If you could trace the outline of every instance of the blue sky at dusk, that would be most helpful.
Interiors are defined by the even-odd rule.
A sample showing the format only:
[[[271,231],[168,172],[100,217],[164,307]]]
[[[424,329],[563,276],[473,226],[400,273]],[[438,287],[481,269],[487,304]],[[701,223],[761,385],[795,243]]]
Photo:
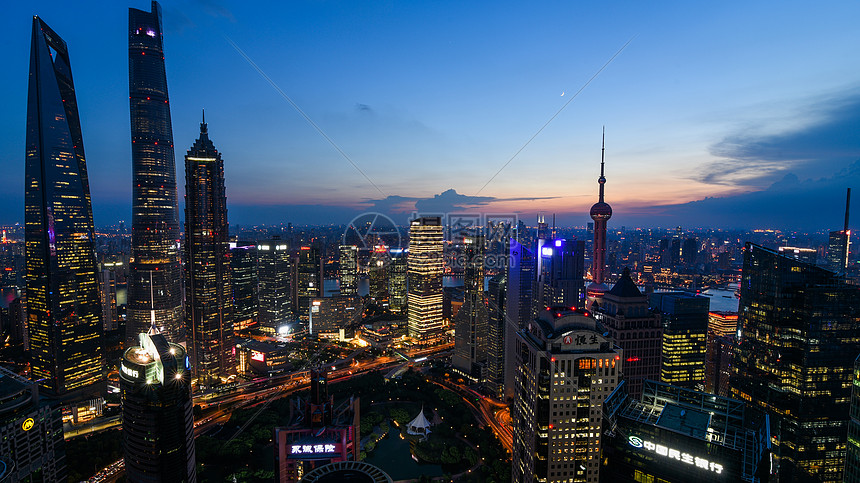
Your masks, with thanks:
[[[302,2],[162,1],[168,82],[171,102],[180,199],[184,192],[182,156],[198,135],[201,109],[205,107],[210,137],[224,155],[230,223],[345,223],[362,211],[383,211],[401,222],[416,209],[517,213],[531,222],[536,212],[557,213],[561,224],[585,225],[589,206],[596,201],[602,126],[606,125],[607,200],[616,212],[609,225],[839,228],[846,186],[860,186],[860,39],[858,2]],[[4,95],[0,124],[0,223],[23,220],[24,143],[31,16],[38,13],[68,44],[82,122],[96,225],[130,219],[131,175],[128,102],[127,7],[149,9],[149,2],[33,2],[12,2],[4,8],[2,39],[6,49],[5,67],[0,73],[0,91]],[[355,169],[231,46],[231,39],[335,142],[374,184]],[[630,44],[481,191],[482,186],[631,38]]]

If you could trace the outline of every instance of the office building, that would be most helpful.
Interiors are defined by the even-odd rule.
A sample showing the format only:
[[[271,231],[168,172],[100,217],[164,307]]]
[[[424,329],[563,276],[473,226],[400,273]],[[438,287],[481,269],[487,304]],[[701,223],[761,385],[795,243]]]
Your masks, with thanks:
[[[533,293],[536,265],[534,254],[525,246],[512,237],[509,242],[509,262],[506,269],[507,289],[505,301],[504,351],[505,355],[504,372],[504,392],[506,400],[514,398],[516,355],[516,332],[529,324],[534,319]]]
[[[368,294],[372,301],[381,306],[387,305],[388,301],[388,266],[390,262],[390,258],[388,252],[388,247],[384,245],[378,245],[373,248],[368,264],[369,284],[369,292]]]
[[[598,482],[600,469],[600,447],[603,429],[602,403],[619,384],[622,368],[622,351],[603,335],[606,331],[597,321],[584,312],[563,307],[553,307],[543,310],[535,320],[516,333],[516,393],[512,413],[513,435],[513,482]]]
[[[860,291],[857,286],[846,284],[838,274],[747,242],[745,249],[739,312],[739,328],[730,384],[731,397],[751,402],[769,413],[776,461],[779,467],[779,481],[842,481],[844,465],[854,360],[860,352],[860,340],[857,336],[860,324],[856,310],[860,305]]]
[[[80,121],[66,43],[37,16],[33,21],[27,113],[25,185],[25,229],[27,320],[32,379],[44,389],[45,394],[71,400],[84,393],[100,395],[104,389],[102,339],[103,327],[94,243],[93,218]]]
[[[443,248],[443,228],[440,217],[422,217],[410,221],[410,238],[407,262],[408,288],[408,314],[409,336],[421,345],[433,345],[441,340],[444,328],[442,314],[443,297],[442,278],[444,269]]]
[[[233,354],[233,308],[232,275],[228,234],[227,207],[224,177],[224,164],[221,156],[208,136],[208,128],[204,118],[200,125],[200,135],[185,156],[186,195],[185,200],[185,305],[188,354],[191,360],[192,376],[201,387],[210,387],[225,381],[236,372]]]
[[[830,231],[827,253],[827,264],[830,269],[838,273],[844,273],[848,266],[848,257],[850,246],[850,230]]]
[[[352,296],[338,296],[313,298],[310,302],[310,316],[309,333],[318,337],[343,340],[352,336],[362,320],[363,305],[362,300],[358,295]]]
[[[634,398],[626,393],[624,383],[603,402],[605,435],[601,457],[601,481],[608,482],[632,481],[645,482],[713,482],[736,481],[759,483],[770,481],[770,442],[767,429],[768,416],[743,402],[653,381],[646,381],[640,399]]]
[[[580,308],[585,305],[584,270],[584,259],[585,245],[583,241],[556,239],[541,247],[539,251],[540,269],[537,275],[537,281],[535,295],[536,310],[541,310],[547,306],[558,305]]]
[[[486,294],[488,318],[487,329],[487,357],[485,378],[487,390],[491,396],[501,400],[506,399],[505,382],[505,361],[506,337],[516,331],[508,331],[508,324],[512,326],[515,322],[507,320],[506,308],[507,284],[506,275],[502,273],[491,278],[488,282],[488,289]]]
[[[253,339],[246,339],[236,344],[236,350],[237,366],[239,374],[246,378],[250,379],[261,376],[270,377],[296,368],[289,362],[289,356],[294,350],[285,343],[264,342]]]
[[[591,309],[594,303],[598,303],[607,289],[604,283],[604,274],[606,263],[606,239],[607,223],[612,215],[612,210],[610,205],[604,201],[604,186],[606,182],[604,171],[605,133],[601,151],[601,173],[598,180],[599,188],[599,201],[591,207],[590,215],[594,222],[594,230],[592,264],[592,282],[587,286],[588,308]]]
[[[407,309],[407,300],[408,295],[407,288],[407,267],[408,251],[398,248],[389,250],[390,260],[388,267],[388,281],[389,309],[395,313],[405,313]]]
[[[464,302],[454,319],[455,341],[452,363],[453,369],[474,382],[483,382],[487,356],[488,309],[484,289],[484,260],[485,238],[482,234],[464,237]]]
[[[257,242],[258,256],[258,271],[259,283],[258,287],[259,307],[259,327],[262,332],[268,335],[273,335],[293,317],[291,301],[291,264],[289,246],[285,241],[276,236],[271,240]]]
[[[662,324],[661,381],[672,385],[700,391],[704,389],[704,378],[709,317],[709,298],[684,292],[658,292],[650,295],[650,308],[659,313]]]
[[[122,269],[122,262],[114,261],[101,263],[99,272],[100,300],[102,308],[102,314],[103,328],[105,332],[117,330],[120,326],[120,316],[117,305],[117,289],[118,285],[117,274],[118,269]]]
[[[150,12],[129,8],[129,95],[131,126],[132,172],[132,239],[130,273],[129,278],[126,338],[129,344],[136,343],[138,334],[154,326],[170,340],[180,343],[185,341],[185,333],[180,256],[180,237],[173,137],[164,58],[161,8],[157,2],[152,2]]]
[[[311,374],[311,390],[308,399],[296,398],[292,400],[290,414],[293,419],[284,427],[275,427],[274,432],[276,481],[280,483],[290,483],[297,482],[307,473],[327,464],[359,460],[359,398],[349,398],[338,407],[334,407],[334,397],[328,395],[326,374],[312,369]]]
[[[849,413],[848,436],[844,477],[843,483],[860,483],[860,355],[854,362]]]
[[[805,263],[814,264],[817,262],[817,257],[818,253],[817,250],[810,248],[806,248],[786,246],[778,247],[778,252],[783,255],[795,258]]]
[[[623,349],[625,358],[624,375],[628,390],[632,397],[637,398],[641,395],[644,379],[659,380],[661,371],[662,327],[659,314],[652,312],[649,307],[648,298],[640,292],[630,276],[629,269],[625,268],[619,280],[603,297],[602,306],[593,314],[608,330],[610,338]]]
[[[191,375],[186,351],[181,345],[168,342],[164,335],[153,332],[139,334],[139,344],[126,350],[120,362],[120,394],[122,406],[122,430],[125,469],[127,480],[137,482],[196,482],[196,470],[191,392]]]
[[[738,312],[720,311],[709,311],[708,316],[708,331],[712,332],[720,336],[735,335],[738,328]]]
[[[303,322],[308,323],[310,310],[310,299],[322,296],[322,270],[320,250],[318,246],[314,245],[300,247],[296,264],[295,265],[295,296],[294,298],[297,318]]]
[[[5,369],[0,366],[0,482],[33,482],[37,481],[52,482],[67,481],[64,434],[60,411],[40,401],[39,396],[39,389],[37,385]]]
[[[255,242],[240,241],[231,245],[231,259],[232,283],[234,310],[233,325],[234,331],[244,330],[257,326],[259,310],[258,289],[258,271],[257,248]]]
[[[341,245],[339,248],[339,283],[340,295],[347,296],[358,295],[358,247],[354,245]]]

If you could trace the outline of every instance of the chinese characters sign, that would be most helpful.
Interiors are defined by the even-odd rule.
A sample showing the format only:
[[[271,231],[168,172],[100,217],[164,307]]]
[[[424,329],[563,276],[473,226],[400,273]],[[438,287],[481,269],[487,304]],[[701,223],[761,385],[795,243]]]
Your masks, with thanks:
[[[291,446],[291,455],[310,455],[324,453],[336,453],[336,445],[332,444],[295,444]]]
[[[722,465],[709,460],[691,455],[669,447],[644,440],[637,436],[632,435],[628,437],[628,443],[632,446],[671,459],[705,470],[709,470],[718,474],[722,473],[723,469]]]

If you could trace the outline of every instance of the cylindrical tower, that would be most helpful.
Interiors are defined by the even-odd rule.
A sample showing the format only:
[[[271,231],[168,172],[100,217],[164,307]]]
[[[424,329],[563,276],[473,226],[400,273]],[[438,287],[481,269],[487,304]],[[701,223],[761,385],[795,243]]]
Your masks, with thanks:
[[[196,474],[192,406],[189,364],[185,349],[181,345],[169,343],[162,334],[139,334],[140,344],[126,350],[121,361],[120,376],[124,457],[126,473],[130,482],[196,482]]]
[[[594,222],[594,231],[592,265],[592,283],[588,286],[587,290],[589,302],[589,307],[597,300],[601,298],[608,288],[604,285],[604,272],[605,266],[607,222],[612,217],[612,210],[610,205],[604,201],[604,187],[606,180],[604,172],[605,133],[601,151],[601,171],[598,179],[599,189],[599,200],[591,207],[590,215]]]

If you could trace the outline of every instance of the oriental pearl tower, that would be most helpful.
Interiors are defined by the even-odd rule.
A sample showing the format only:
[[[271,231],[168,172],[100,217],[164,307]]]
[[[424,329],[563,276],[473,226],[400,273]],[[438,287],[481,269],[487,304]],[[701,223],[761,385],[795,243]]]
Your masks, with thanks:
[[[606,239],[607,221],[612,217],[612,210],[609,204],[604,201],[604,187],[606,180],[604,173],[605,129],[604,130],[601,154],[601,171],[598,179],[599,187],[599,200],[591,207],[590,215],[594,222],[594,232],[592,264],[592,283],[587,287],[588,307],[592,308],[595,303],[599,303],[607,289],[604,283],[604,277],[606,246]]]

